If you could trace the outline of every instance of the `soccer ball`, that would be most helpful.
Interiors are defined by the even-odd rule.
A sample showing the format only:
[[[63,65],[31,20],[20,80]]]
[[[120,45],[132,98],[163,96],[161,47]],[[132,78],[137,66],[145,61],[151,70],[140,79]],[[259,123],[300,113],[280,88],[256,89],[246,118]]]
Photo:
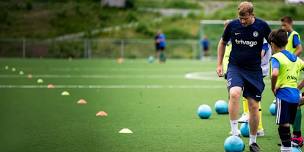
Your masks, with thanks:
[[[247,123],[242,123],[241,127],[240,128],[241,135],[244,137],[249,137],[249,124]]]
[[[148,63],[152,63],[156,60],[155,59],[153,56],[149,56],[147,60],[148,60]]]
[[[272,115],[276,115],[276,105],[277,104],[273,103],[269,106],[269,111]]]
[[[198,116],[202,119],[208,119],[211,115],[212,110],[211,110],[210,106],[209,106],[205,104],[201,105],[200,105],[197,111]]]
[[[231,136],[227,138],[226,139],[224,143],[224,148],[225,152],[243,152],[245,148],[245,145],[241,138],[240,138],[237,136]]]
[[[217,102],[216,100],[215,107],[215,111],[219,114],[227,114],[228,112],[228,105],[226,101],[222,100],[218,100]]]
[[[292,152],[302,152],[301,149],[302,148],[296,147],[292,147]]]

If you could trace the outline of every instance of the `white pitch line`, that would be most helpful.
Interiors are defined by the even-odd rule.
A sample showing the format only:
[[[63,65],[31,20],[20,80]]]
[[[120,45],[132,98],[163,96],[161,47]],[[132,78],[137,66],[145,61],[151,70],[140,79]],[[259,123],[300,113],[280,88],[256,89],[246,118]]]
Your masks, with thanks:
[[[55,90],[56,88],[59,89],[213,89],[226,88],[224,84],[222,85],[55,85]],[[47,85],[0,85],[0,89],[37,89],[41,88],[43,89],[47,88]]]
[[[124,75],[116,74],[110,75],[106,74],[96,75],[67,75],[49,74],[41,74],[39,75],[32,75],[33,78],[90,78],[102,78],[106,79],[115,78],[144,78],[142,79],[149,78],[153,78],[157,79],[162,78],[184,78],[183,75],[136,75]],[[28,76],[16,75],[0,75],[0,78],[17,78],[26,77]]]
[[[89,68],[85,67],[87,68],[51,68],[48,70],[53,71],[62,71],[60,72],[69,71],[195,71],[198,69],[196,68],[181,68],[183,67],[177,68],[168,68],[164,69],[158,68]]]
[[[72,78],[91,79],[93,78],[98,79],[186,79],[204,80],[215,81],[223,81],[223,79],[217,77],[214,72],[198,72],[194,73],[189,73],[184,76],[183,74],[167,75],[141,75],[136,74],[132,75],[133,74],[126,75],[122,74],[115,74],[109,75],[111,74],[90,75],[73,75],[67,74],[63,75],[53,74],[46,74],[34,75],[31,77],[36,78]],[[1,75],[0,73],[0,78],[17,78],[28,77],[24,75],[15,75],[11,74],[9,75],[5,74]]]

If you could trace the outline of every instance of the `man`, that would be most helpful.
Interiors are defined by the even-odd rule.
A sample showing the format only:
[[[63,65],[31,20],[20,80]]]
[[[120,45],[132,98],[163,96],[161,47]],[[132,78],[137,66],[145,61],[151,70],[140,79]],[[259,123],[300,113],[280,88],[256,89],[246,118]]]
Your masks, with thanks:
[[[263,77],[267,76],[269,73],[269,60],[271,56],[271,49],[269,45],[265,39],[264,40],[261,55],[262,60],[261,61],[261,66],[263,73]],[[225,49],[225,53],[223,59],[223,69],[225,76],[225,80],[227,77],[227,68],[228,66],[230,53],[232,48],[231,43],[231,41],[229,41],[226,45]],[[243,97],[242,101],[243,105],[243,113],[241,118],[239,119],[238,120],[239,123],[248,123],[249,115],[248,103],[247,99]],[[262,121],[262,110],[261,105],[259,102],[259,107],[260,119],[257,134],[257,136],[263,136],[265,135],[263,126]],[[226,27],[231,20],[226,20],[224,23],[224,28],[226,28]],[[230,134],[232,133],[231,131]]]
[[[229,59],[229,63],[227,73],[227,84],[229,92],[229,113],[232,135],[238,135],[238,123],[239,101],[242,91],[244,97],[248,100],[249,110],[249,118],[250,132],[249,145],[251,152],[259,152],[260,149],[256,142],[257,132],[259,121],[259,103],[264,86],[263,77],[261,67],[261,52],[264,38],[268,40],[268,36],[271,31],[267,23],[260,19],[256,18],[253,13],[253,5],[249,2],[241,2],[238,8],[238,14],[239,18],[232,21],[228,24],[218,45],[218,54],[217,73],[221,78],[223,75],[223,67],[222,62],[226,44],[230,39],[232,43],[232,48]]]
[[[293,30],[293,22],[292,18],[288,16],[285,16],[281,18],[281,23],[282,29],[283,29],[287,32],[288,38],[288,42],[286,46],[286,50],[289,51],[297,56],[300,56],[302,51],[301,41],[300,40],[300,36],[297,32]],[[293,127],[293,135],[292,140],[294,145],[298,146],[302,146],[303,144],[303,139],[301,133],[301,123],[302,115],[300,105],[297,110],[297,112],[294,124],[292,125]]]
[[[154,36],[156,51],[156,56],[159,61],[159,63],[163,63],[167,60],[166,59],[164,52],[166,46],[165,35],[160,31],[162,30],[158,30],[158,31],[155,37]]]
[[[272,56],[271,61],[272,68],[271,81],[271,88],[273,92],[276,97],[277,111],[276,122],[279,126],[278,131],[281,141],[281,152],[292,152],[291,145],[290,124],[293,124],[300,99],[300,92],[297,84],[300,76],[300,72],[304,67],[304,62],[299,58],[295,55],[285,49],[285,45],[287,44],[287,35],[284,29],[278,29],[280,30],[275,30],[270,34],[269,39],[272,48],[276,53]]]
[[[209,55],[209,49],[210,43],[208,39],[207,35],[204,35],[204,36],[201,41],[201,45],[203,50],[203,56],[201,56],[202,59],[204,55],[205,57]]]

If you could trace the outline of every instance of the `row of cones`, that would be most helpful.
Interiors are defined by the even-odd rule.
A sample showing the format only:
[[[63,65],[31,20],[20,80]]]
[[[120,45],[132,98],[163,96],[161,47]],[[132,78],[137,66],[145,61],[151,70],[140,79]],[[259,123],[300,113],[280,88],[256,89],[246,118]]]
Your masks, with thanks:
[[[12,67],[11,70],[13,72],[17,71],[18,70],[14,67]],[[22,75],[25,73],[21,70],[20,72],[19,70],[19,74]],[[9,66],[6,65],[5,68],[5,70],[9,70]]]
[[[131,134],[134,132],[132,131],[131,130],[127,128],[125,128],[121,129],[118,133],[125,134]],[[100,111],[96,113],[96,117],[104,117],[108,116],[108,113],[104,111]],[[81,99],[77,101],[77,104],[82,105],[88,104],[86,103],[88,102],[84,99]],[[63,91],[62,94],[63,96],[67,96],[70,95],[68,91]]]
[[[104,111],[99,111],[96,113],[96,117],[104,117],[108,116],[108,113]],[[124,134],[129,134],[133,133],[130,129],[126,128],[124,128],[120,130],[119,133]],[[84,105],[88,103],[86,100],[82,99],[81,99],[77,101],[77,104],[82,105]],[[67,91],[64,91],[60,94],[63,96],[68,96],[71,94]],[[39,78],[38,80],[37,78],[37,83],[40,84],[44,83],[43,79]],[[48,84],[47,87],[48,88],[50,89],[55,88],[55,85],[51,84]],[[32,79],[33,77],[33,75],[32,74],[28,74],[27,77],[28,79]],[[23,71],[19,71],[20,76],[21,75],[24,75],[24,72]],[[118,63],[122,63],[123,61],[123,59],[119,59],[118,62]],[[13,67],[12,70],[14,73],[16,70],[16,68]],[[7,70],[10,68],[7,66],[5,66],[5,69]]]

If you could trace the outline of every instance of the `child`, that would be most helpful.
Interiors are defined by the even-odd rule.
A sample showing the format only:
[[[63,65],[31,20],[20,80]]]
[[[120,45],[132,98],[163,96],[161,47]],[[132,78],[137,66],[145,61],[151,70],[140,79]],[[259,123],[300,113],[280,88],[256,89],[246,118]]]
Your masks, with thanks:
[[[294,124],[295,117],[300,99],[300,92],[297,87],[297,84],[299,80],[300,71],[304,68],[304,64],[302,60],[295,55],[286,50],[285,49],[288,39],[287,35],[285,30],[279,29],[280,30],[275,30],[270,33],[269,37],[269,41],[271,45],[272,49],[275,53],[271,59],[272,72],[271,77],[271,88],[276,98],[277,110],[276,122],[279,126],[278,131],[282,144],[281,148],[281,152],[291,152],[291,143],[290,124]]]

